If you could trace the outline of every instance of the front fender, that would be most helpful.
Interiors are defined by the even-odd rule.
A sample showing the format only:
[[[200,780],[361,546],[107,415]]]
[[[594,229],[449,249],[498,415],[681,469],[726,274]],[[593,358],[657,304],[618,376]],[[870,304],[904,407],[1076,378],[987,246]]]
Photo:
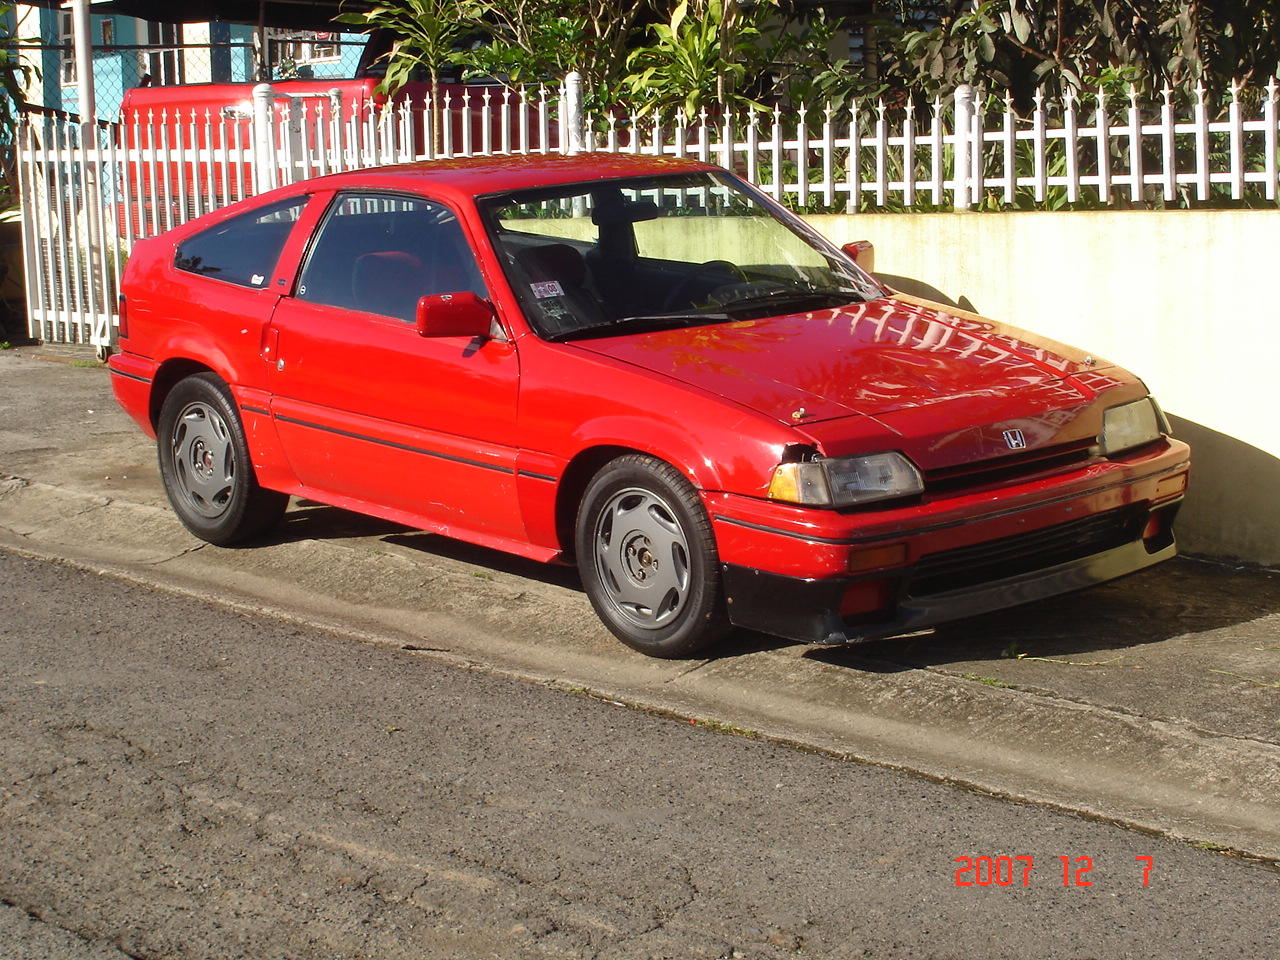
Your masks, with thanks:
[[[522,449],[519,460],[517,486],[526,533],[533,543],[559,550],[572,550],[572,531],[583,491],[597,472],[609,461],[632,452],[647,454],[672,465],[683,473],[704,497],[711,491],[736,490],[750,496],[762,495],[790,437],[771,437],[754,429],[750,415],[733,418],[722,416],[714,429],[701,422],[663,419],[637,412],[613,412],[576,424],[565,439],[562,456]]]
[[[785,444],[757,437],[751,430],[751,417],[745,417],[713,426],[687,421],[659,420],[652,415],[632,414],[606,415],[583,423],[569,438],[574,452],[573,459],[592,449],[617,448],[645,453],[667,462],[681,471],[701,491],[731,490],[747,494],[760,493],[767,489],[772,469],[778,462]]]
[[[642,452],[673,465],[701,492],[726,491],[761,497],[786,447],[796,442],[795,431],[741,404],[637,366],[567,344],[554,344],[522,337],[519,434],[521,451],[518,472],[522,514],[530,540],[545,545],[563,545],[567,516],[576,513],[582,490],[605,461],[628,452]]]

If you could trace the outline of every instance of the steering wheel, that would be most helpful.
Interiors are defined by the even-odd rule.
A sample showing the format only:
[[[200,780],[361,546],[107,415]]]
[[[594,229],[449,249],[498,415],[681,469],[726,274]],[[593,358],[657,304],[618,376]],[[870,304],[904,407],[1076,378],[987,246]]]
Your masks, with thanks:
[[[711,260],[703,263],[677,281],[663,299],[663,311],[670,311],[689,304],[689,297],[696,283],[706,275],[715,272],[731,274],[740,281],[745,281],[747,277],[744,271],[735,264],[725,260]]]

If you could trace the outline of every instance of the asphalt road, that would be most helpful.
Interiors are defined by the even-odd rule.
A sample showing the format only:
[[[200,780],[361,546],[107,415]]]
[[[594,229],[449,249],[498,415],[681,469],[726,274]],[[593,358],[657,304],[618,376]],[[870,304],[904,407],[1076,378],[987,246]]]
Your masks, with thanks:
[[[163,494],[153,445],[113,402],[106,370],[45,360],[84,361],[87,354],[41,348],[31,358],[0,350],[0,549],[75,564],[246,610],[268,609],[327,629],[358,630],[526,680],[543,680],[673,716],[717,719],[835,754],[969,785],[975,790],[1036,802],[1280,862],[1280,574],[1184,559],[1088,591],[946,626],[922,635],[842,648],[813,648],[740,632],[696,661],[655,661],[619,645],[594,616],[570,570],[525,561],[298,499],[277,531],[250,546],[223,549],[198,541],[180,526]]]
[[[1280,955],[1274,908],[1280,900],[1280,872],[1175,842],[710,727],[648,715],[575,693],[457,666],[431,653],[299,627],[35,560],[0,554],[0,901],[0,956],[7,960],[133,958],[627,958],[1080,958],[1260,958]]]

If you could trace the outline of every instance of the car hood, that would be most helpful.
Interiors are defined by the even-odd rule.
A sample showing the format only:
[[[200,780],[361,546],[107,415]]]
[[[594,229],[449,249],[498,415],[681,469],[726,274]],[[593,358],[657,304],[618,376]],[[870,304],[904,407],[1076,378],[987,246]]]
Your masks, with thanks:
[[[679,330],[578,342],[578,346],[713,392],[787,424],[809,424],[854,415],[877,417],[945,402],[950,404],[1053,393],[1059,406],[1068,394],[1078,403],[1093,393],[1076,375],[1094,376],[1107,367],[1081,351],[973,316],[958,316],[891,297],[835,309]]]

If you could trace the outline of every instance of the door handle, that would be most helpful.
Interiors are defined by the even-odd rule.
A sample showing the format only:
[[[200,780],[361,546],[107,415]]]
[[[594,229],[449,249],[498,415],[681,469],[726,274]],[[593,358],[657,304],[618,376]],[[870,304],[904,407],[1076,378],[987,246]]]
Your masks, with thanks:
[[[275,364],[277,371],[282,371],[284,367],[284,360],[278,356],[279,344],[278,346],[279,334],[278,328],[269,325],[264,332],[262,347],[262,356],[265,362]]]

